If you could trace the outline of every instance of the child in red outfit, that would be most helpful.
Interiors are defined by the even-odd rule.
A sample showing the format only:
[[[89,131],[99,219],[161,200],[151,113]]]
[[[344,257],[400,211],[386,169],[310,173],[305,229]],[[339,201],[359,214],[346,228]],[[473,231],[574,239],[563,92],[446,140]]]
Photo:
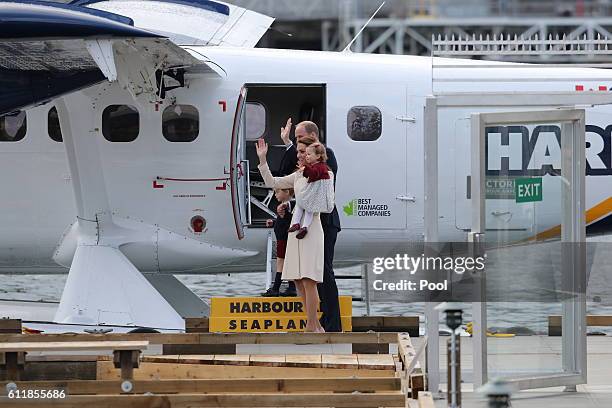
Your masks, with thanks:
[[[315,143],[307,147],[305,158],[306,165],[303,171],[303,176],[308,178],[308,184],[304,189],[301,199],[297,198],[296,206],[294,212],[292,220],[292,225],[288,231],[293,232],[297,231],[296,238],[300,239],[304,238],[313,219],[314,213],[328,211],[329,203],[327,196],[331,187],[331,193],[333,196],[333,187],[331,178],[329,174],[330,170],[326,163],[327,159],[326,148],[320,143]]]

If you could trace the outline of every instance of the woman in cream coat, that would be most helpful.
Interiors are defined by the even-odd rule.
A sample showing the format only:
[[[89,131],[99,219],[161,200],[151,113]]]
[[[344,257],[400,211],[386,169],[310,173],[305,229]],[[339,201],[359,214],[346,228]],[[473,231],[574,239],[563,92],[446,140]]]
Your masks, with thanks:
[[[325,332],[317,317],[317,310],[319,303],[317,283],[323,281],[324,255],[324,238],[319,213],[315,213],[313,220],[308,230],[308,234],[302,239],[298,240],[294,231],[288,235],[286,254],[283,269],[282,278],[288,280],[294,280],[299,293],[306,308],[307,319],[306,332]],[[301,168],[286,177],[273,177],[267,164],[267,157],[268,145],[263,139],[259,139],[256,146],[260,163],[258,167],[267,187],[276,189],[293,188],[298,199],[307,183],[307,178],[303,176]],[[304,136],[297,145],[298,155],[298,164],[302,166],[306,147],[317,141]],[[333,182],[333,174],[330,170],[330,176]]]

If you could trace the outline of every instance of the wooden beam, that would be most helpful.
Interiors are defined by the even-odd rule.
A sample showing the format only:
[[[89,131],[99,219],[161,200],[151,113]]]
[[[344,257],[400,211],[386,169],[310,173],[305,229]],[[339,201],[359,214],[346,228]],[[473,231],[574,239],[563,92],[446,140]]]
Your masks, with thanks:
[[[85,341],[89,342],[98,341],[147,341],[151,344],[272,344],[380,344],[396,343],[397,339],[397,333],[379,332],[358,333],[348,332],[346,333],[187,333],[175,334],[153,333],[119,333],[97,334],[43,334],[34,336],[17,334],[0,334],[0,343],[17,342],[70,342]]]
[[[0,333],[9,333],[22,334],[22,319],[16,319],[2,318],[0,321]]]
[[[395,370],[395,363],[392,355],[388,354],[357,354],[357,357],[360,369],[374,369]]]
[[[185,329],[187,333],[205,333],[209,331],[209,318],[185,318]]]
[[[286,359],[285,355],[248,355],[245,357],[249,358],[249,365],[252,366],[277,367],[281,367],[285,365]]]
[[[413,337],[419,337],[419,316],[352,316],[352,332],[359,332],[378,331],[387,332],[408,332]],[[209,333],[209,319],[204,317],[202,318],[186,318],[185,323],[186,333]]]
[[[331,354],[323,354],[322,357],[322,367],[325,368],[351,369],[355,369],[359,368],[359,363],[356,355],[352,354],[339,354],[335,355]]]
[[[425,390],[425,376],[421,372],[417,374],[410,374],[408,378],[409,378],[409,383],[411,398],[415,399],[418,398],[419,393]]]
[[[22,381],[47,380],[87,380],[96,378],[96,361],[58,361],[32,362],[28,361],[24,368],[21,378]],[[6,370],[0,369],[0,379],[5,378]]]
[[[416,351],[413,346],[410,337],[408,333],[397,333],[398,341],[398,354],[402,362],[403,366],[403,370],[406,371],[406,375],[410,375],[412,370],[416,366],[417,360],[416,362],[417,355]]]
[[[562,336],[562,316],[558,315],[549,315],[548,318],[548,336]],[[586,320],[587,326],[612,326],[612,315],[587,315]]]
[[[322,367],[322,354],[313,354],[311,355],[286,355],[286,361],[285,363],[286,367],[300,367],[304,368],[309,367]]]
[[[22,352],[45,351],[70,351],[113,350],[119,351],[124,350],[147,350],[149,343],[148,341],[76,341],[74,342],[22,342],[0,343],[0,353],[9,352]]]
[[[141,380],[133,381],[133,394],[142,394],[148,392],[159,394],[186,393],[216,393],[231,392],[254,393],[291,392],[359,392],[398,391],[400,387],[400,379],[390,376],[378,378],[296,378],[242,379],[238,382],[234,379],[199,379],[177,380]],[[64,389],[67,395],[102,394],[121,394],[121,380],[106,380],[78,381],[52,381],[16,382],[18,389],[22,390],[33,389]],[[0,383],[4,390],[7,383]]]
[[[13,334],[0,334],[0,343],[19,342],[58,342],[95,341],[149,341],[149,344],[199,344],[199,334],[179,334],[173,333],[169,334],[161,333],[118,333],[96,334],[43,334],[35,335]]]
[[[175,408],[190,407],[318,407],[327,406],[353,408],[380,406],[389,407],[403,407],[405,403],[404,396],[398,392],[382,392],[380,393],[346,393],[297,393],[285,394],[281,393],[263,394],[203,394],[157,395],[153,396],[137,395],[109,395],[91,396],[77,395],[62,399],[54,399],[52,407],[94,406],[98,408],[135,407],[171,407]],[[0,397],[0,406],[21,407],[50,407],[50,401],[46,399],[17,400]]]
[[[392,355],[388,354],[375,355],[371,354],[333,355],[323,355],[319,354],[307,355],[251,355],[245,354],[243,355],[164,355],[142,356],[140,362],[179,364],[204,364],[227,365],[256,366],[276,366],[322,368],[352,368],[394,370],[395,364]],[[98,356],[99,361],[111,361],[111,356]]]
[[[389,354],[389,343],[373,344],[365,344],[353,343],[352,346],[352,353],[357,354]]]
[[[408,332],[411,337],[419,337],[419,316],[413,316],[354,316],[352,322],[353,332],[381,331],[384,332]]]
[[[217,378],[221,379],[268,378],[302,378],[311,377],[315,378],[360,377],[389,377],[395,374],[394,370],[348,369],[318,368],[276,367],[194,364],[141,363],[139,369],[134,372],[134,380],[184,379],[212,379]],[[103,380],[120,380],[120,374],[111,361],[98,361],[96,378]]]
[[[236,344],[162,344],[162,353],[171,355],[180,354],[192,354],[190,355],[199,354],[236,354]]]

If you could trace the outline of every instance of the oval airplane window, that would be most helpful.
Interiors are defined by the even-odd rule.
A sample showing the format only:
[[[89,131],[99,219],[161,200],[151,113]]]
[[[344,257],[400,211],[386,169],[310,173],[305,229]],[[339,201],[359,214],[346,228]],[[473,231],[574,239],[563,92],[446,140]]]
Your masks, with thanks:
[[[261,103],[257,102],[247,102],[246,107],[246,140],[253,141],[263,137],[266,130],[266,108]]]
[[[381,136],[382,130],[382,115],[380,110],[374,106],[354,106],[349,111],[347,115],[347,134],[352,140],[359,141],[375,141]]]
[[[60,126],[58,113],[56,107],[52,107],[48,113],[48,134],[51,139],[56,142],[63,142],[63,139]]]
[[[139,133],[139,113],[135,106],[127,105],[110,105],[103,110],[102,117],[102,132],[105,139],[111,142],[131,142],[135,140]]]
[[[19,111],[19,112],[7,114],[3,116],[0,116],[0,142],[14,142],[22,140],[26,136],[27,128],[26,111]]]
[[[173,105],[164,109],[162,116],[162,132],[165,139],[171,142],[192,142],[199,136],[199,112],[194,106],[188,105]]]

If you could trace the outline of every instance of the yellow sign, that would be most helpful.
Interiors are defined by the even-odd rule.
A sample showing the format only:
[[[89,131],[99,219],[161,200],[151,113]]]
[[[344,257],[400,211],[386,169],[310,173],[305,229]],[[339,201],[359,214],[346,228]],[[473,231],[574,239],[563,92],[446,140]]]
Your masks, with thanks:
[[[303,305],[299,298],[285,297],[236,297],[232,298],[212,298],[209,322],[209,332],[280,332],[303,331],[306,325],[306,318]],[[344,331],[352,331],[352,300],[350,296],[340,296],[339,298],[342,327]]]

